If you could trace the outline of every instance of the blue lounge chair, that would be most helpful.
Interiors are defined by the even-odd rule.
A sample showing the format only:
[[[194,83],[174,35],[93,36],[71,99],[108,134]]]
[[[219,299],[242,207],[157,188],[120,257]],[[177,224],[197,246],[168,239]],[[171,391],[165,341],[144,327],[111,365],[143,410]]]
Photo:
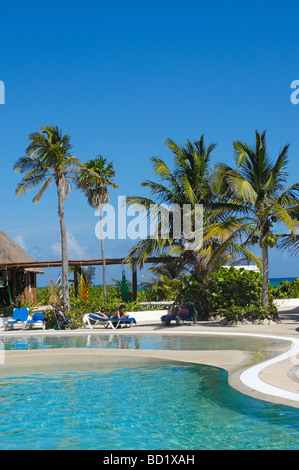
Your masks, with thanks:
[[[26,323],[28,319],[29,314],[29,310],[26,308],[15,308],[13,311],[13,316],[12,320],[9,320],[4,323],[4,330],[11,329],[16,325],[21,325],[23,329],[26,327]]]
[[[33,314],[31,319],[27,320],[25,326],[25,330],[27,327],[28,326],[30,330],[32,327],[37,325],[43,327],[41,328],[45,329],[45,323],[44,314],[40,312],[37,312]]]
[[[170,325],[171,321],[173,321],[174,320],[177,324],[182,325],[186,322],[191,322],[195,323],[196,321],[196,312],[193,303],[188,303],[188,306],[189,312],[187,315],[167,314],[162,316],[161,319],[163,325]]]
[[[135,319],[136,318],[130,317],[127,318],[115,319],[109,319],[109,322],[112,324],[108,326],[110,326],[113,328],[117,328],[118,326],[123,325],[127,327],[131,327],[132,325],[137,323]]]
[[[83,316],[83,322],[88,324],[89,328],[91,328],[92,329],[94,325],[98,323],[104,325],[104,327],[109,328],[109,327],[115,329],[120,325],[124,325],[130,328],[133,323],[136,324],[136,322],[135,318],[131,317],[127,318],[100,318],[90,313]]]

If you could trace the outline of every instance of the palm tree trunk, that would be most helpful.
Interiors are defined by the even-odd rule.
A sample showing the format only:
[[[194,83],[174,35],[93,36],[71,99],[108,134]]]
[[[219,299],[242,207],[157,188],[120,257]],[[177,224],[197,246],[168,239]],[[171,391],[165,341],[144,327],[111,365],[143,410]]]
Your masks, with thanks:
[[[68,312],[70,309],[69,290],[68,279],[68,262],[67,241],[66,226],[65,222],[64,211],[63,203],[65,198],[64,195],[64,191],[63,184],[58,183],[57,188],[58,186],[58,211],[60,223],[61,242],[62,260],[62,277],[63,299],[63,308],[65,312]]]
[[[106,284],[106,263],[104,251],[104,246],[103,227],[103,222],[102,218],[103,212],[102,206],[100,206],[100,217],[101,237],[101,246],[103,265],[103,287],[104,301],[105,305],[107,303]]]
[[[268,284],[269,274],[268,253],[268,246],[262,246],[262,259],[263,269],[262,290],[262,305],[266,311],[267,309],[268,311]]]

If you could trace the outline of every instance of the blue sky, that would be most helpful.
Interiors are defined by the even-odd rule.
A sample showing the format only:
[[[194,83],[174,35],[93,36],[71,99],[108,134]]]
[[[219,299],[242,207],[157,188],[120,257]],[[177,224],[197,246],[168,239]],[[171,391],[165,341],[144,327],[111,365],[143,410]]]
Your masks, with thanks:
[[[139,182],[153,176],[149,162],[151,156],[159,156],[170,162],[171,156],[163,143],[168,136],[180,144],[204,134],[206,143],[215,142],[219,145],[211,158],[213,164],[220,161],[232,164],[232,139],[238,139],[253,143],[255,128],[261,132],[266,128],[269,151],[274,160],[282,147],[289,142],[289,184],[299,180],[299,106],[291,103],[291,81],[299,79],[298,45],[298,3],[288,1],[278,4],[268,1],[234,2],[168,1],[132,2],[87,2],[16,2],[1,6],[0,53],[0,79],[5,85],[5,104],[0,106],[0,145],[1,171],[0,175],[1,221],[0,229],[19,242],[35,260],[58,259],[59,228],[55,187],[47,191],[38,205],[32,205],[33,192],[18,199],[13,193],[20,177],[12,171],[14,161],[24,154],[28,134],[47,124],[55,124],[71,137],[75,154],[82,162],[101,154],[114,163],[119,191],[111,191],[111,203],[115,204],[119,195],[147,194]],[[74,190],[65,205],[67,227],[70,235],[69,258],[100,258],[100,242],[95,236],[95,226],[98,220],[83,195]],[[270,277],[298,276],[298,260],[272,249],[270,260]],[[107,240],[105,244],[107,257],[124,257],[131,242],[124,240]],[[118,276],[120,268],[109,268],[108,276]],[[48,272],[40,283],[48,283]]]

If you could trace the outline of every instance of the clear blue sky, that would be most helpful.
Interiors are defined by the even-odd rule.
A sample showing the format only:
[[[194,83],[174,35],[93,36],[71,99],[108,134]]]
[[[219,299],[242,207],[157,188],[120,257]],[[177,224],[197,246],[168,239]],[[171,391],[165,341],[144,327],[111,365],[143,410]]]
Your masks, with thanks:
[[[289,161],[290,184],[299,180],[299,106],[291,103],[291,81],[299,79],[298,42],[298,3],[294,1],[280,3],[251,1],[247,2],[156,1],[146,2],[135,1],[40,2],[32,1],[1,4],[0,55],[0,78],[5,84],[5,104],[0,106],[0,146],[1,168],[0,178],[1,216],[0,228],[23,246],[35,260],[58,259],[56,248],[60,240],[55,187],[51,188],[38,205],[32,205],[33,192],[18,199],[13,193],[20,176],[12,173],[13,162],[25,152],[28,134],[47,124],[54,124],[71,136],[75,154],[82,162],[101,154],[114,163],[119,191],[111,191],[111,202],[115,203],[118,195],[146,194],[139,182],[153,176],[148,160],[153,155],[171,160],[163,142],[168,136],[179,143],[205,135],[206,143],[215,142],[219,145],[213,155],[213,163],[220,161],[232,163],[232,139],[238,139],[253,143],[255,129],[262,131],[267,128],[267,140],[271,157],[276,158],[280,148],[290,142]],[[100,258],[100,244],[94,232],[97,219],[82,194],[75,192],[65,205],[67,227],[70,234],[70,258]],[[270,277],[298,276],[298,260],[272,249],[270,263]],[[107,256],[120,257],[126,256],[129,242],[108,240],[105,245]],[[111,268],[107,277],[118,275],[119,271]]]

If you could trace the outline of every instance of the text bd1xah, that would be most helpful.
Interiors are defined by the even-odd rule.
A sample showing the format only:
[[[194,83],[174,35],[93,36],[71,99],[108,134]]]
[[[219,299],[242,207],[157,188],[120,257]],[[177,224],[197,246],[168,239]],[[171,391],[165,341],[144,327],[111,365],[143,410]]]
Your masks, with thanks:
[[[111,454],[104,457],[102,463],[105,465],[126,465],[132,468],[139,464],[156,465],[193,465],[196,463],[194,454],[158,454],[160,453],[152,454],[150,453],[146,455],[130,456],[119,456]]]

